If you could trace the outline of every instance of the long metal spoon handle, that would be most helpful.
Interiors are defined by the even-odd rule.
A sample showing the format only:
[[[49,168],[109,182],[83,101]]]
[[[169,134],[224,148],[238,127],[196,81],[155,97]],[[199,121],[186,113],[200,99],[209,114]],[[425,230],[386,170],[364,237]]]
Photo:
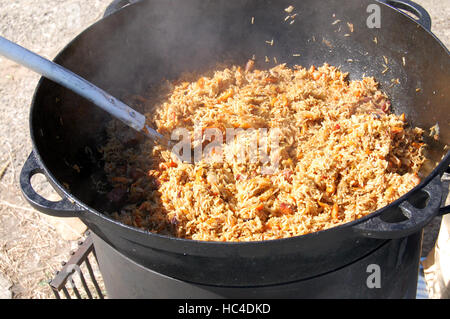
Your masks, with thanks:
[[[28,68],[61,85],[69,89],[90,101],[137,131],[141,131],[165,144],[167,142],[165,138],[153,129],[145,125],[146,120],[145,116],[134,110],[127,105],[91,83],[63,67],[40,56],[0,36],[0,54],[11,60]]]

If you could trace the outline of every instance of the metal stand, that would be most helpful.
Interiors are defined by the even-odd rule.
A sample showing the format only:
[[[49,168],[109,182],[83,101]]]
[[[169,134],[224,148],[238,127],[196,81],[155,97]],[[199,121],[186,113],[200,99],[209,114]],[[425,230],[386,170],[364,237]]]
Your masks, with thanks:
[[[88,231],[86,241],[80,241],[78,249],[70,254],[71,256],[68,262],[62,264],[63,267],[60,271],[56,272],[54,279],[48,282],[56,298],[61,300],[61,293],[68,299],[76,298],[79,299],[104,299],[104,294],[101,289],[90,261],[89,258],[92,255],[97,262],[97,258],[95,252],[94,247],[90,233]],[[89,275],[87,282],[86,277],[83,273],[82,268],[86,268]],[[76,282],[80,282],[83,289],[81,292]],[[94,289],[94,293],[90,292]]]
[[[164,288],[169,288],[170,293],[159,295],[154,292],[151,295],[155,298],[164,298],[163,295],[169,295],[174,294],[180,297],[177,293],[181,285],[186,289],[188,285],[190,290],[195,290],[195,294],[207,298],[224,298],[227,294],[222,291],[211,291],[211,287],[202,287],[195,285],[180,282],[145,269],[129,260],[97,238],[94,234],[87,233],[87,239],[80,243],[77,251],[71,252],[71,256],[68,262],[62,264],[62,269],[57,272],[53,280],[48,282],[56,298],[77,299],[104,299],[106,294],[101,287],[103,282],[103,275],[109,284],[110,293],[112,298],[121,296],[125,289],[125,295],[128,290],[130,298],[149,296],[141,290],[144,288],[161,292],[161,283]],[[419,275],[419,285],[415,281],[407,285],[418,289],[415,294],[414,292],[402,297],[410,298],[428,299],[424,279]],[[100,250],[103,263],[103,274],[96,276],[90,258],[98,264],[97,254],[94,247],[93,236],[96,241],[96,245]],[[141,274],[140,278],[140,282],[134,282],[128,278],[131,275]],[[117,278],[115,274],[122,272],[124,278]],[[402,272],[412,267],[405,267],[405,263],[401,268]],[[120,293],[115,289],[118,283],[121,288]],[[120,285],[124,280],[129,285]],[[237,291],[232,291],[233,296]],[[382,296],[374,296],[376,299]],[[141,287],[143,281],[146,283]]]

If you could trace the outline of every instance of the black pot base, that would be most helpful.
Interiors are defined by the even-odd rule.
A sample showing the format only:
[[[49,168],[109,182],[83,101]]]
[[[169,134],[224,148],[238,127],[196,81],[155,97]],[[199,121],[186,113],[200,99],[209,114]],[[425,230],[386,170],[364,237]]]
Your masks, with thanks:
[[[422,236],[422,231],[408,237],[388,241],[382,246],[359,260],[341,268],[312,278],[289,283],[281,283],[276,285],[247,287],[229,287],[191,283],[166,276],[146,268],[124,256],[97,236],[93,236],[95,250],[108,295],[111,299],[180,299],[259,298],[263,299],[290,298],[314,299],[319,298],[338,298],[342,299],[353,298],[371,299],[376,298],[400,298],[413,299],[416,295]]]

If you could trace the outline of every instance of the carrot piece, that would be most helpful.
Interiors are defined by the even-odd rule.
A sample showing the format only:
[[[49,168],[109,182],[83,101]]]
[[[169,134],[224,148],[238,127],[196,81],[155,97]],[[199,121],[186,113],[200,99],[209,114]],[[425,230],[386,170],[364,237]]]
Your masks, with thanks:
[[[330,207],[328,204],[321,202],[318,200],[317,202],[319,206],[325,209],[329,209]]]
[[[338,218],[339,208],[338,204],[337,203],[333,203],[335,204],[333,205],[331,215],[333,219],[337,219]]]
[[[178,164],[176,162],[172,161],[170,162],[166,165],[170,168],[174,168],[178,167]]]
[[[234,92],[234,91],[232,88],[230,89],[224,93],[218,98],[218,102],[220,103],[225,102],[231,97],[233,96]]]
[[[205,81],[204,77],[202,77],[197,81],[197,85],[202,89],[204,88],[205,82]]]
[[[257,211],[262,211],[264,208],[264,204],[262,203],[260,204],[255,207],[256,212]]]
[[[266,78],[265,81],[267,83],[273,83],[271,84],[276,83],[278,82],[278,78],[271,76],[270,76]]]
[[[397,127],[395,126],[391,128],[391,132],[395,134],[398,134],[403,132],[403,128],[401,127]]]
[[[274,107],[276,103],[278,100],[278,98],[277,97],[273,97],[271,100],[271,104],[270,102],[271,107]]]
[[[289,102],[288,97],[287,99],[286,95],[283,95],[282,98],[283,103],[282,104],[283,107],[288,107],[290,103]]]
[[[322,73],[318,71],[314,71],[316,72],[313,72],[312,76],[314,80],[316,80],[320,79],[320,78],[322,75]]]
[[[390,186],[386,189],[385,194],[388,197],[390,197],[395,194],[395,189],[391,186]]]
[[[336,186],[333,184],[332,186],[328,186],[326,189],[326,192],[329,194],[333,194],[336,190]]]
[[[289,215],[294,214],[294,212],[291,206],[291,205],[285,203],[281,203],[280,206],[280,212],[284,214]]]
[[[420,184],[421,180],[421,179],[416,172],[415,174],[414,172],[413,181],[416,185]]]
[[[356,97],[360,97],[362,93],[360,90],[357,90],[353,92],[353,95]]]
[[[203,174],[204,172],[202,168],[201,168],[195,173],[196,179],[196,181],[199,182],[203,181]]]

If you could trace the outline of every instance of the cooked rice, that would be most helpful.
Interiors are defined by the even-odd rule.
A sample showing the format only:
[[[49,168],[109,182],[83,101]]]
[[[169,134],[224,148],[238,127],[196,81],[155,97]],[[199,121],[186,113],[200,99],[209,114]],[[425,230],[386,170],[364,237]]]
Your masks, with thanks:
[[[193,78],[192,74],[174,82],[167,82],[160,89],[158,98],[144,101],[155,109],[147,115],[159,132],[168,135],[179,126],[193,132],[196,122],[203,128],[217,128],[224,132],[226,128],[279,128],[282,133],[279,156],[279,169],[271,175],[260,174],[262,163],[241,162],[225,157],[222,163],[210,163],[205,159],[193,165],[174,161],[170,152],[152,144],[149,139],[139,140],[138,145],[122,139],[123,126],[114,120],[108,128],[109,140],[103,149],[106,173],[113,187],[111,199],[118,194],[124,195],[120,208],[112,215],[122,222],[151,232],[189,239],[207,241],[250,241],[276,239],[302,235],[330,228],[365,216],[385,206],[410,190],[420,182],[417,174],[424,161],[422,135],[424,130],[409,127],[404,116],[389,113],[390,102],[372,77],[366,77],[359,81],[347,81],[347,75],[336,68],[326,64],[316,69],[313,65],[309,70],[296,65],[293,70],[281,64],[269,70],[252,70],[253,66],[248,64],[246,68],[235,66],[218,71],[212,75]],[[224,154],[237,154],[247,137],[245,133],[224,147]]]

